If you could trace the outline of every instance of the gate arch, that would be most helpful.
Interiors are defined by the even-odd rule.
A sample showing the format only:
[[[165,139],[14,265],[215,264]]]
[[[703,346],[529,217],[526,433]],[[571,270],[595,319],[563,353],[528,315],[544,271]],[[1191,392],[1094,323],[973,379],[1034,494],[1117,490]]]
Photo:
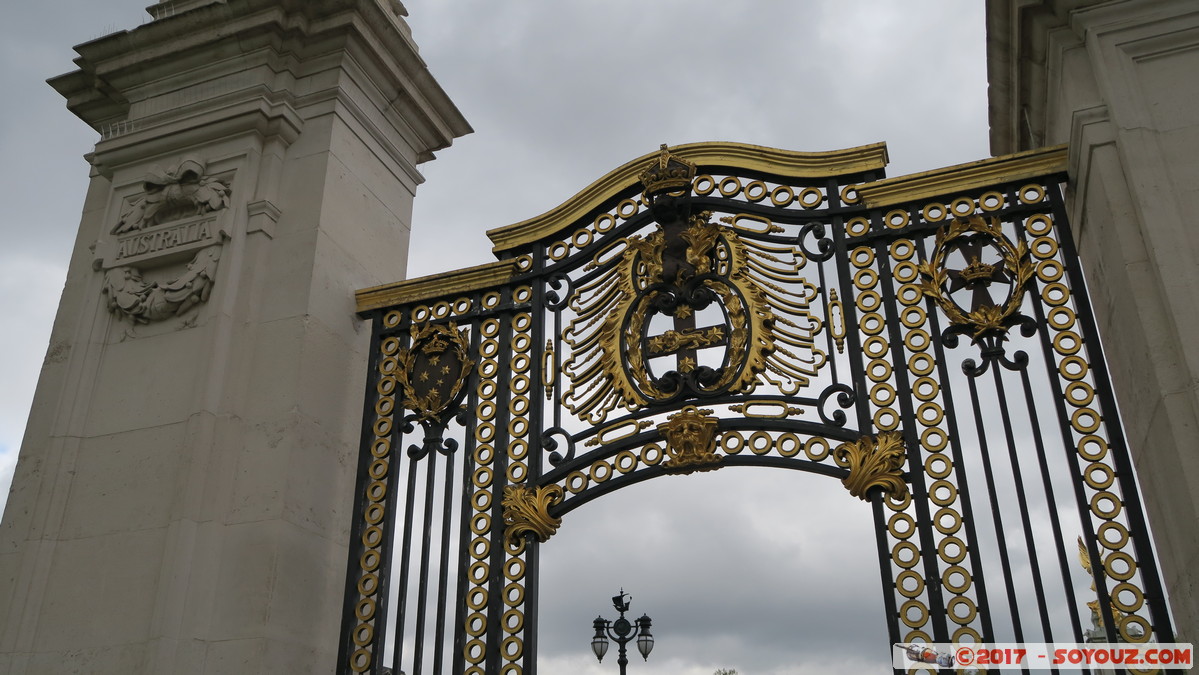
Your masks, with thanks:
[[[751,464],[802,470],[837,478],[873,512],[891,642],[969,642],[1083,640],[1088,622],[1109,641],[1173,640],[1164,598],[1058,192],[1066,159],[1062,147],[885,181],[883,144],[825,153],[796,153],[731,143],[703,143],[666,148],[623,165],[545,215],[490,232],[499,262],[359,292],[359,309],[374,325],[339,666],[344,672],[535,673],[538,553],[575,507],[622,486],[664,475]],[[1079,590],[1071,536],[1093,564],[1094,592]],[[1054,539],[1040,552],[1030,520],[1043,505]],[[1034,599],[1015,586],[1015,571],[1024,564],[1032,570]],[[1077,522],[1062,522],[1059,512],[1068,503]]]

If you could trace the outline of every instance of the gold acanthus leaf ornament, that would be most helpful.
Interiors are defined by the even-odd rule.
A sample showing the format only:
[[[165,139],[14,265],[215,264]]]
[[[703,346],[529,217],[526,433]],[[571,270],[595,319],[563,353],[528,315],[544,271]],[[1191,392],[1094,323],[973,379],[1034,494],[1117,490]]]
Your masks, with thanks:
[[[842,482],[852,495],[864,500],[869,500],[868,492],[877,487],[894,499],[904,499],[910,492],[903,478],[903,470],[906,460],[906,449],[901,435],[896,432],[884,432],[876,437],[864,436],[856,441],[845,443],[835,449],[833,454],[836,464],[849,470],[849,474]]]
[[[662,468],[671,473],[689,474],[698,471],[709,471],[721,468],[722,456],[715,453],[717,439],[718,419],[712,416],[712,409],[699,409],[694,406],[684,406],[680,412],[668,417],[668,421],[658,425],[658,430],[667,441],[666,458],[662,463]]]
[[[539,542],[544,542],[555,533],[561,525],[562,519],[549,515],[549,508],[561,502],[565,496],[561,486],[552,484],[530,488],[520,484],[505,486],[502,502],[506,539],[513,544],[522,545],[526,534],[533,534]]]

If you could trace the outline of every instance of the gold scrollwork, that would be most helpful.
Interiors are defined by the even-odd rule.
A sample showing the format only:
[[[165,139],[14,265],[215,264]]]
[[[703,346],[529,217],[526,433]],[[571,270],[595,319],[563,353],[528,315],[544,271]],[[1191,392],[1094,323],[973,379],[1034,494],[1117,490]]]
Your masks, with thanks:
[[[564,496],[562,488],[554,484],[531,488],[521,485],[510,485],[505,487],[502,501],[505,537],[508,542],[515,544],[521,543],[525,534],[533,534],[539,542],[544,542],[554,534],[561,525],[562,519],[549,515],[549,508],[561,502]]]
[[[397,376],[405,395],[403,405],[417,414],[420,420],[433,420],[438,418],[459,398],[465,383],[475,364],[468,356],[469,338],[466,328],[459,330],[453,321],[447,325],[439,324],[413,325],[411,329],[411,347],[401,351],[397,358],[400,366]]]
[[[667,472],[687,474],[699,471],[711,471],[721,467],[722,456],[714,452],[717,442],[718,419],[712,416],[712,409],[699,409],[694,406],[684,406],[681,411],[668,417],[668,421],[657,426],[658,430],[667,441],[667,459],[660,464]]]
[[[946,314],[951,324],[967,328],[975,339],[989,333],[1004,333],[1013,322],[1022,301],[1025,287],[1034,274],[1027,247],[1024,243],[1014,244],[1003,234],[999,219],[971,216],[957,219],[937,231],[932,258],[918,266],[923,279],[919,289],[924,295],[933,299]],[[979,252],[981,245],[969,240],[980,235],[998,250],[1000,259],[996,264],[983,263]],[[975,291],[975,300],[970,310],[963,310],[949,295],[959,287]],[[1010,284],[1011,289],[1006,300],[999,304],[991,300],[985,288],[995,282]],[[948,255],[956,250],[961,251],[968,265],[960,270],[949,270],[946,265]]]
[[[879,487],[888,495],[897,499],[906,499],[910,493],[907,485],[903,478],[903,469],[906,459],[906,450],[901,434],[894,432],[885,432],[875,437],[863,437],[856,441],[842,444],[834,450],[834,460],[840,466],[849,469],[850,473],[842,482],[852,495],[868,501],[868,491]]]

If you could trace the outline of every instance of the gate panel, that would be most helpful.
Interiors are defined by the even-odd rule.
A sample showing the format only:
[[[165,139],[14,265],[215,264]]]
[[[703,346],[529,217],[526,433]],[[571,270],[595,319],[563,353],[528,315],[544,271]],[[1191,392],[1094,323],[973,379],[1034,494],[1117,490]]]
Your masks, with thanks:
[[[547,215],[491,232],[500,262],[359,292],[359,307],[375,326],[340,657],[343,672],[536,673],[538,553],[575,508],[635,482],[735,465],[810,471],[841,480],[850,494],[870,503],[875,520],[882,598],[893,642],[1172,641],[1164,597],[1058,192],[1066,152],[1053,149],[884,181],[882,145],[816,155],[731,144],[694,144],[630,161]]]

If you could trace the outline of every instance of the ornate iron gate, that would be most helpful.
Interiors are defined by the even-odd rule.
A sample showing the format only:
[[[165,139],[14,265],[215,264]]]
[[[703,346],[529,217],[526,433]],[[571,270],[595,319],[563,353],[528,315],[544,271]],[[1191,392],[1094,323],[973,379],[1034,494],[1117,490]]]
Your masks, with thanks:
[[[885,612],[892,642],[1173,641],[1168,611],[1057,184],[1064,179],[1065,149],[1054,148],[883,181],[886,150],[881,144],[832,153],[794,153],[738,144],[702,143],[661,150],[620,167],[544,216],[490,232],[499,262],[359,292],[359,309],[374,325],[339,665],[342,672],[531,673],[536,670],[538,552],[572,509],[609,492],[657,476],[748,464],[802,470],[837,478],[874,513]]]

